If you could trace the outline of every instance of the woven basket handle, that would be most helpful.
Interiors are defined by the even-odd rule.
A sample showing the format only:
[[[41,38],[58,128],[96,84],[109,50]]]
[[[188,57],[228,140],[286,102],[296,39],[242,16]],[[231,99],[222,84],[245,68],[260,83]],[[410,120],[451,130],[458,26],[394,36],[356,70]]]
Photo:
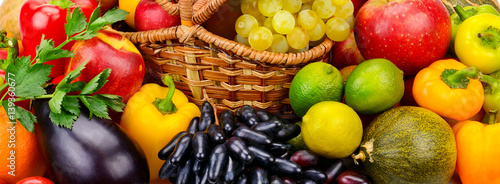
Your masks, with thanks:
[[[175,15],[180,15],[182,25],[190,26],[203,23],[221,7],[228,0],[179,0],[179,4],[172,3],[171,0],[155,0],[162,8],[170,14]]]

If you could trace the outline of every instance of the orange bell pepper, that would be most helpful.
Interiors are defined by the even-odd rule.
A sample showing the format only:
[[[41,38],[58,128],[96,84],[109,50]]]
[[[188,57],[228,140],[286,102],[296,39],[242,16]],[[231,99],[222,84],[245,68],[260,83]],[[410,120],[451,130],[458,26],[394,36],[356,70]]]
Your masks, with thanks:
[[[458,123],[452,126],[455,135],[457,150],[457,157],[456,170],[461,179],[462,183],[467,184],[475,183],[480,184],[500,184],[500,165],[496,158],[500,155],[500,140],[498,136],[500,133],[500,124],[496,123],[496,112],[490,114],[490,124],[484,124],[480,122],[467,120]]]
[[[455,120],[462,121],[470,118],[476,114],[481,110],[484,100],[484,93],[483,86],[480,80],[478,79],[481,74],[477,67],[468,67],[455,59],[444,59],[436,61],[426,68],[419,71],[415,77],[412,91],[414,98],[418,105],[433,111],[441,116]]]

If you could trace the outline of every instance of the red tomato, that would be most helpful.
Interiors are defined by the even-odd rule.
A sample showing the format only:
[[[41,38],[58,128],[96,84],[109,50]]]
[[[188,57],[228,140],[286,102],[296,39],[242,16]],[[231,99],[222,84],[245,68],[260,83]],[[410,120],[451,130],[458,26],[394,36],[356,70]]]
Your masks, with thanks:
[[[46,178],[39,176],[32,176],[34,177],[29,177],[21,180],[16,183],[17,184],[55,184],[52,181]]]

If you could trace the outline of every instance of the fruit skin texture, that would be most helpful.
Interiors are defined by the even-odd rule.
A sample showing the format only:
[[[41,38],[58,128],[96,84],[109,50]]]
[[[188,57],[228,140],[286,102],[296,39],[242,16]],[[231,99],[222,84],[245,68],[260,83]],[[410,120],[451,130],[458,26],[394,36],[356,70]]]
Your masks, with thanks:
[[[67,63],[65,71],[65,75],[78,67],[82,63],[88,60],[89,61],[76,81],[83,81],[88,82],[95,76],[105,69],[110,68],[111,72],[107,83],[96,93],[103,94],[113,94],[122,96],[125,104],[131,96],[140,89],[145,75],[145,64],[141,55],[135,46],[128,39],[117,33],[105,30],[101,30],[97,36],[89,40],[78,41],[73,45],[72,50],[75,54]]]
[[[366,61],[365,60],[361,54],[356,44],[353,30],[352,29],[349,35],[346,40],[339,42],[335,43],[332,48],[333,57],[331,61],[331,64],[337,68],[343,68],[350,65],[357,65],[364,61]]]
[[[306,146],[312,151],[326,158],[345,158],[355,151],[358,147],[362,139],[363,128],[361,119],[353,109],[343,103],[334,101],[324,101],[313,105],[302,119],[301,133]]]
[[[500,141],[498,141],[498,136],[500,133],[500,124],[497,123],[488,125],[477,121],[466,120],[455,124],[452,127],[455,135],[457,147],[457,166],[456,170],[460,177],[463,183],[500,183],[500,165],[496,162],[492,162],[500,153]],[[496,119],[490,119],[490,121],[496,121]]]
[[[0,163],[3,167],[0,167],[0,180],[4,180],[8,184],[13,184],[27,177],[34,176],[42,176],[46,170],[42,155],[38,149],[38,144],[35,135],[29,132],[18,122],[14,128],[13,128],[3,107],[0,110],[0,139],[2,143],[0,147]],[[9,175],[9,172],[12,171],[9,165],[13,165],[14,172],[15,176]],[[11,159],[11,151],[15,151],[14,159]],[[14,164],[10,164],[11,160],[15,162]],[[14,137],[11,137],[13,132]]]
[[[134,19],[137,32],[138,31],[144,31],[158,29],[163,28],[167,28],[179,25],[181,24],[180,15],[172,15],[167,12],[154,0],[141,0],[136,7]]]
[[[400,106],[386,111],[377,117],[365,130],[360,148],[360,154],[353,155],[353,159],[364,158],[362,164],[375,183],[445,183],[450,180],[454,172],[456,161],[457,152],[455,138],[452,129],[445,120],[435,113],[425,108],[412,106]]]
[[[118,4],[118,0],[95,0],[101,4],[101,8],[100,9],[102,13],[104,13],[116,6]]]
[[[344,86],[342,77],[338,69],[327,63],[321,62],[315,62],[307,65],[300,70],[295,76],[291,83],[289,93],[290,104],[295,113],[300,116],[304,116],[309,108],[315,104],[322,101],[342,101]]]
[[[142,0],[118,0],[118,8],[126,11],[130,13],[126,15],[126,19],[125,20],[126,24],[130,26],[131,28],[136,29],[135,22],[135,14],[136,8],[139,3]]]
[[[416,74],[421,69],[427,66],[431,63],[445,56],[448,48],[451,37],[451,23],[449,15],[445,6],[440,0],[404,0],[394,1],[370,0],[362,6],[357,15],[354,30],[357,45],[361,53],[365,59],[384,58],[391,61],[404,71],[405,76]]]
[[[403,72],[387,59],[371,59],[363,62],[353,69],[351,73],[347,78],[345,84],[345,103],[354,109],[357,113],[369,115],[377,114],[395,106],[400,101],[404,94],[404,85]]]
[[[16,184],[55,184],[52,181],[46,178],[39,176],[32,176],[23,179],[17,182]],[[1,181],[0,183],[1,184]]]

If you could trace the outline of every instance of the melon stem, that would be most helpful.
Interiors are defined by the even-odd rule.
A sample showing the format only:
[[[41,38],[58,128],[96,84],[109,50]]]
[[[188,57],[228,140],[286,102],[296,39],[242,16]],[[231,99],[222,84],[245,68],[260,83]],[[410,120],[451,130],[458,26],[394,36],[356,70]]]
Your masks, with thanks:
[[[355,164],[359,164],[357,160],[359,159],[360,160],[363,162],[368,158],[370,162],[372,162],[374,161],[372,157],[371,158],[371,154],[373,151],[373,147],[374,139],[372,139],[360,145],[360,150],[358,154],[353,154],[352,153],[351,158],[353,158]]]

